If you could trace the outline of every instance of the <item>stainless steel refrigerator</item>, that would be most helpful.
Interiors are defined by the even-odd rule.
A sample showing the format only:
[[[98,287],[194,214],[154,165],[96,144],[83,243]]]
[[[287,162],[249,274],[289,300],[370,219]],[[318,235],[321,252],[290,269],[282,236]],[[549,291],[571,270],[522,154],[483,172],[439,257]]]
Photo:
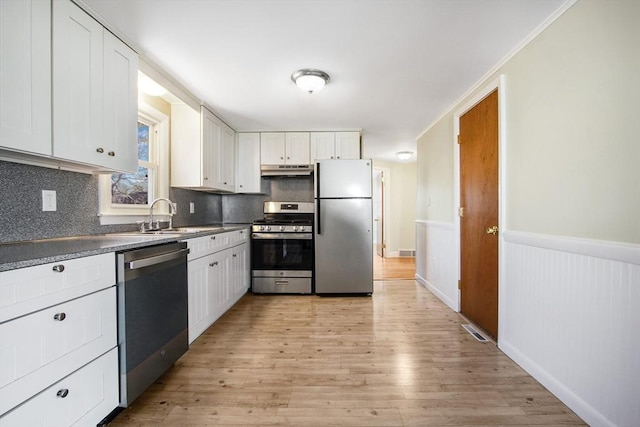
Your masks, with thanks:
[[[372,204],[372,160],[321,160],[316,163],[314,172],[315,212],[315,293],[320,294],[371,294],[373,290]]]

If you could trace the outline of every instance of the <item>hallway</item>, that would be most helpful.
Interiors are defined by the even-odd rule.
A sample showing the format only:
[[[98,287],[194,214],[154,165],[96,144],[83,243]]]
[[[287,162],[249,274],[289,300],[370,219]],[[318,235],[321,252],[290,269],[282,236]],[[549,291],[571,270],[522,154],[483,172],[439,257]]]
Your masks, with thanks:
[[[376,281],[372,297],[269,296],[248,294],[198,339],[185,356],[136,401],[113,421],[113,426],[263,425],[408,426],[585,425],[577,416],[492,344],[478,342],[461,327],[463,319],[413,280]]]
[[[383,258],[374,253],[373,256],[374,275],[373,273],[374,280],[400,280],[409,279],[413,280],[415,277],[415,257],[405,257]]]

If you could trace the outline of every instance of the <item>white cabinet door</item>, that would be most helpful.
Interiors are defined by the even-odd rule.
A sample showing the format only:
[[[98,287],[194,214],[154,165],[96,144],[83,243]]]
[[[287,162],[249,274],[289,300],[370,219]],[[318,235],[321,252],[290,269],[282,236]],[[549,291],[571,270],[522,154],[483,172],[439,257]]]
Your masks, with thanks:
[[[212,278],[211,276],[212,270],[209,264],[213,262],[212,255],[208,255],[188,262],[188,314],[189,342],[190,344],[212,324],[213,320],[211,287]]]
[[[236,182],[235,192],[240,193],[261,193],[260,159],[260,133],[238,133],[237,141]]]
[[[51,11],[49,2],[38,0],[1,0],[0,5],[0,27],[4,36],[0,38],[0,56],[2,63],[0,67],[0,147],[47,155],[52,155],[51,133]]]
[[[114,349],[55,384],[17,408],[0,418],[0,427],[13,427],[78,426],[95,426],[108,414],[117,407],[119,402],[118,369],[118,349]]]
[[[292,165],[308,165],[310,162],[310,137],[308,132],[287,132],[285,135],[285,151],[286,155],[285,164]]]
[[[34,395],[117,345],[117,329],[116,288],[112,287],[107,289],[0,324],[0,361],[0,414],[6,412]]]
[[[361,155],[360,150],[360,136],[359,132],[335,132],[335,154],[337,159],[360,159]]]
[[[313,163],[317,160],[330,159],[335,159],[335,132],[311,132],[310,135],[311,159]]]
[[[211,262],[209,265],[211,269],[211,280],[210,284],[212,288],[211,294],[212,296],[213,316],[212,323],[224,314],[227,308],[227,304],[229,297],[228,281],[230,265],[230,256],[229,249],[216,253],[211,256]]]
[[[137,121],[138,115],[137,92],[138,58],[137,54],[108,31],[104,31],[104,126],[103,130],[104,143],[107,153],[105,164],[109,170],[128,172],[136,172],[138,163],[137,152]]]
[[[69,0],[53,0],[53,153],[55,157],[95,166],[101,171],[135,172],[137,168],[137,54],[106,30],[100,24]]]
[[[108,151],[104,145],[103,128],[104,104],[103,100],[104,46],[103,27],[96,21],[68,0],[54,0],[53,5],[53,121],[54,130],[53,141],[54,146],[53,154],[57,157],[88,164],[101,165]]]
[[[220,139],[220,126],[214,115],[208,109],[202,108],[202,145],[201,152],[203,177],[202,178],[202,187],[207,188],[215,188],[217,179],[216,178],[215,157],[217,152],[219,152]],[[193,154],[198,155],[198,153]]]
[[[233,296],[232,306],[242,297],[249,287],[250,283],[250,272],[248,246],[247,242],[232,248],[232,263],[231,272],[232,276],[230,281],[231,285],[231,292]]]
[[[235,132],[230,127],[223,123],[221,123],[221,133],[220,150],[216,165],[220,172],[220,180],[218,188],[231,192],[234,191],[235,157]]]
[[[261,164],[266,165],[280,165],[285,164],[285,134],[280,132],[275,132],[271,133],[261,133],[260,137],[261,143]]]

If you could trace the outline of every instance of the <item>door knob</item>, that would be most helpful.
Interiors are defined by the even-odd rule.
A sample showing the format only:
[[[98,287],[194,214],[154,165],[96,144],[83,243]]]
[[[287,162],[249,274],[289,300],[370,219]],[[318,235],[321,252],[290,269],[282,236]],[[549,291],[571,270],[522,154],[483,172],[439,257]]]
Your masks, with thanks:
[[[486,233],[488,234],[497,235],[499,230],[497,225],[486,229]]]

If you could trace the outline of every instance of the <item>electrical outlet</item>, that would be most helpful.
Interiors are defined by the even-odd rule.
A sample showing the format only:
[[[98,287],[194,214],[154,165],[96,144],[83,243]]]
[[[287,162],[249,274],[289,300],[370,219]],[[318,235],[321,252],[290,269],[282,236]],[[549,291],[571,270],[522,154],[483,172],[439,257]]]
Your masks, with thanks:
[[[52,190],[42,190],[42,211],[57,211],[56,195],[56,191]]]
[[[194,202],[190,202],[189,204],[190,214],[194,214],[195,212],[195,204]]]

